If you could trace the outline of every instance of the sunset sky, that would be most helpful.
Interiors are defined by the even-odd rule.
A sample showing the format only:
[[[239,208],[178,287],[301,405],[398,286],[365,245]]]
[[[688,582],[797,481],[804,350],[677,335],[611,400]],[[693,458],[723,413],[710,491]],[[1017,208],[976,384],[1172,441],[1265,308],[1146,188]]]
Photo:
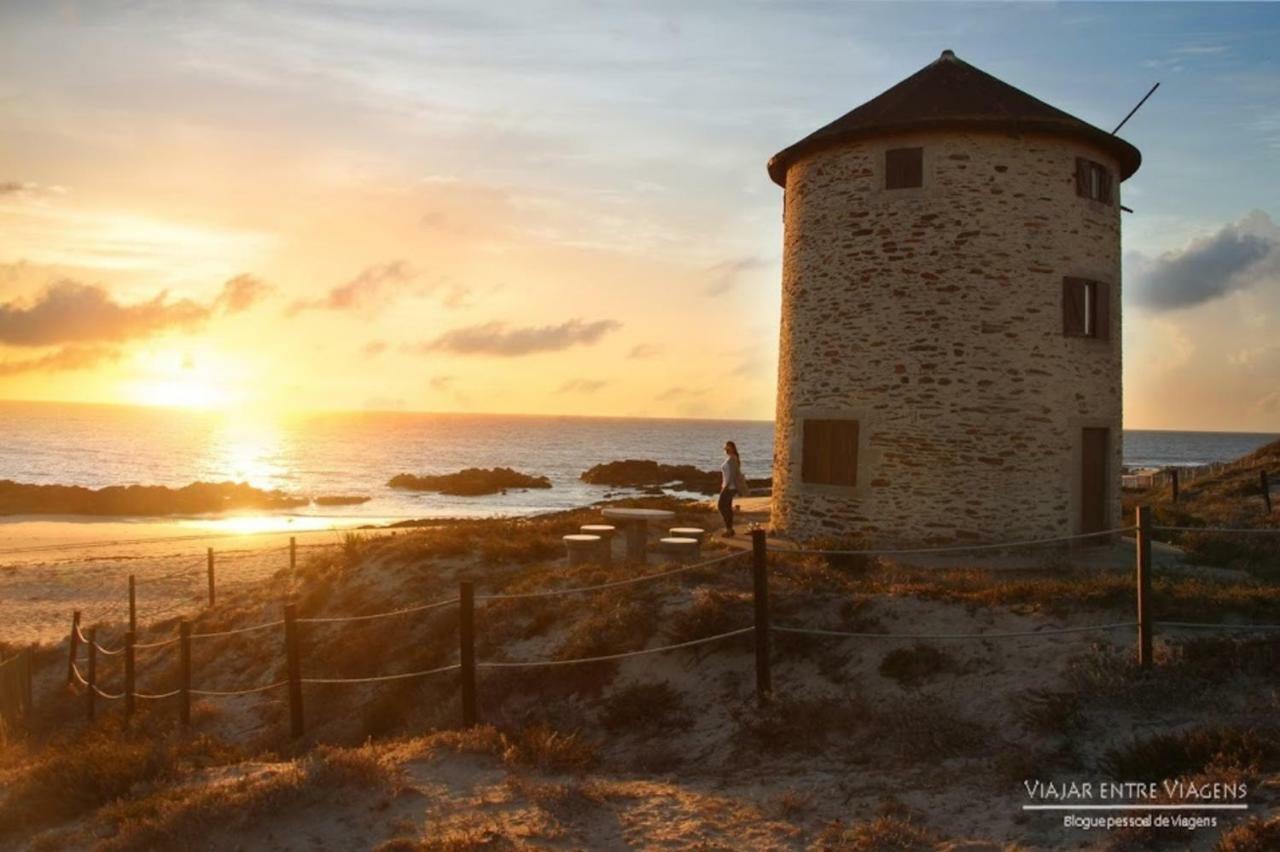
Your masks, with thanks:
[[[1163,86],[1122,132],[1145,154],[1142,170],[1123,186],[1125,267],[1126,427],[1280,431],[1280,5],[890,4],[708,2],[74,3],[6,1],[0,5],[0,398],[290,409],[382,409],[755,418],[773,417],[781,252],[780,191],[764,174],[768,156],[931,62],[942,49],[1109,131],[1156,80]]]

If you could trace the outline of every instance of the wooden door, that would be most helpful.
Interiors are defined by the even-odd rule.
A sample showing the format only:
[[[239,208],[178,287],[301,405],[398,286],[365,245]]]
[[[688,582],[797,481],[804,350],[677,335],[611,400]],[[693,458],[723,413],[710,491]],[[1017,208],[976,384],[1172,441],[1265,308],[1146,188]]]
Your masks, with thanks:
[[[1107,529],[1107,483],[1109,430],[1105,428],[1084,428],[1082,432],[1081,451],[1082,462],[1081,477],[1081,533],[1089,533]]]

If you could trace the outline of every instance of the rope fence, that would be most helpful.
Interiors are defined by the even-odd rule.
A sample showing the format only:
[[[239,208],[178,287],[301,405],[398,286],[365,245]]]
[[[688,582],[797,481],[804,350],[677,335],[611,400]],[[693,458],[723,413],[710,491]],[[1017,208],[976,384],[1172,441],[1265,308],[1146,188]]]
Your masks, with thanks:
[[[571,665],[606,662],[659,653],[706,644],[728,638],[755,632],[755,625],[689,641],[653,648],[648,648],[614,654],[561,660],[507,661],[492,661],[480,662],[476,664],[479,668],[521,668]]]
[[[80,612],[73,613],[67,683],[83,687],[89,719],[94,719],[94,699],[124,700],[126,716],[134,713],[134,699],[157,702],[176,699],[183,724],[189,724],[191,697],[246,697],[286,688],[292,737],[304,735],[303,686],[373,685],[456,673],[463,726],[478,724],[477,681],[479,670],[539,669],[612,662],[703,646],[750,634],[754,643],[757,697],[762,703],[773,699],[771,640],[772,636],[805,636],[847,640],[894,641],[1009,641],[1135,630],[1139,666],[1151,667],[1153,634],[1156,630],[1280,631],[1280,624],[1218,624],[1153,620],[1151,613],[1151,557],[1154,531],[1172,529],[1152,526],[1150,508],[1140,506],[1134,525],[1083,534],[998,543],[915,548],[857,550],[771,547],[763,530],[752,530],[752,550],[736,552],[658,572],[598,584],[524,592],[476,594],[472,581],[461,581],[458,596],[418,603],[386,611],[366,614],[298,617],[295,603],[285,603],[283,618],[258,624],[195,632],[191,620],[181,620],[178,635],[138,643],[132,619],[122,647],[106,648],[96,639],[96,627],[83,632]],[[1134,531],[1136,546],[1136,619],[1101,624],[1048,626],[1027,630],[891,633],[834,630],[797,624],[770,624],[769,560],[794,555],[895,555],[1002,550],[1111,536]],[[750,557],[754,622],[739,628],[676,643],[568,659],[476,659],[475,603],[581,595],[665,580],[678,575],[728,564]],[[347,677],[302,674],[303,649],[298,625],[356,625],[378,620],[457,608],[458,661],[423,670]],[[286,678],[239,689],[203,689],[192,684],[191,642],[280,630]],[[177,688],[156,692],[140,690],[135,680],[135,651],[160,649],[177,645]],[[97,674],[99,658],[124,657],[124,688],[120,693],[104,690]],[[206,557],[210,580],[210,602],[213,606],[213,550]],[[88,654],[87,672],[80,669],[76,655],[82,645]],[[289,547],[291,567],[297,552],[293,541]],[[1,674],[10,661],[0,663]],[[269,632],[261,641],[273,641]]]
[[[1024,631],[1013,631],[974,633],[923,633],[901,634],[835,631],[823,629],[776,626],[771,627],[772,632],[830,637],[891,640],[978,640],[1047,637],[1062,635],[1101,632],[1122,629],[1131,629],[1139,626],[1137,621],[1096,625]]]
[[[865,555],[869,556],[910,555],[997,550],[1006,550],[1052,543],[1061,543],[1115,535],[1136,530],[1136,526],[1127,526],[1102,531],[1073,535],[1041,538],[1003,543],[985,544],[953,545],[923,548],[889,549],[876,548],[866,549],[825,549],[774,547],[768,547],[769,552],[804,555]]]
[[[1280,534],[1280,528],[1220,528],[1177,526],[1156,526],[1152,528],[1158,532],[1189,532],[1223,534]]]

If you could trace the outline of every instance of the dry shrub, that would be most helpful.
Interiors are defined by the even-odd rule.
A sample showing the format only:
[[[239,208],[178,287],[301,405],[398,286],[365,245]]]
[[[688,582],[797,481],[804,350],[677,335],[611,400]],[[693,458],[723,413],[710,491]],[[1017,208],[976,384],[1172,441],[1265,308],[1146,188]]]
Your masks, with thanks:
[[[898,803],[890,801],[881,804],[875,817],[870,820],[860,820],[847,824],[839,820],[827,825],[819,836],[815,845],[822,849],[845,850],[849,852],[924,852],[937,848],[940,838],[925,826],[921,817]]]
[[[815,797],[812,791],[800,791],[789,789],[774,796],[771,802],[772,809],[778,813],[781,818],[790,820],[804,816],[813,810]]]
[[[209,834],[226,828],[237,833],[250,831],[258,818],[270,812],[279,812],[303,802],[328,799],[335,789],[387,794],[395,791],[398,777],[392,768],[381,761],[371,747],[348,749],[321,747],[304,758],[278,767],[278,771],[242,777],[225,784],[196,783],[159,790],[149,795],[115,803],[102,812],[102,822],[118,827],[116,835],[98,846],[101,850],[148,850],[160,848],[217,848],[219,844],[209,839]]]
[[[1043,689],[1034,689],[1021,694],[1017,700],[1017,713],[1019,720],[1028,730],[1044,734],[1067,735],[1081,728],[1084,723],[1082,700],[1078,692]]]
[[[525,727],[507,738],[508,745],[503,758],[508,764],[531,766],[545,771],[562,772],[582,772],[590,768],[596,758],[596,747],[576,732],[566,734],[541,723]]]
[[[754,623],[753,604],[750,597],[731,592],[701,588],[694,591],[691,605],[672,614],[667,620],[665,634],[672,643],[687,642],[747,627]]]
[[[956,661],[950,655],[933,645],[917,642],[912,648],[899,648],[889,651],[883,658],[879,667],[879,672],[882,676],[895,680],[904,688],[913,688],[938,674],[955,671],[957,667]]]
[[[474,727],[458,730],[447,730],[435,732],[420,739],[413,741],[412,745],[429,756],[440,751],[445,751],[460,754],[474,754],[500,756],[507,750],[508,742],[504,735],[492,725],[479,725]]]
[[[1162,732],[1107,750],[1100,762],[1101,769],[1118,780],[1144,779],[1161,780],[1192,775],[1215,769],[1233,768],[1258,772],[1280,770],[1280,728],[1245,728],[1226,726],[1214,728],[1204,727],[1174,732]]]
[[[874,716],[873,742],[887,746],[896,757],[914,760],[930,760],[965,755],[992,748],[992,733],[988,725],[968,716],[950,701],[939,694],[914,693],[910,696],[877,709]]]
[[[665,680],[646,683],[639,683],[616,689],[604,702],[600,716],[601,725],[607,730],[613,732],[653,732],[678,728],[690,722],[690,714],[685,710],[683,697]]]
[[[1169,644],[1170,661],[1161,669],[1166,676],[1173,675],[1188,682],[1189,687],[1205,689],[1235,678],[1254,678],[1270,680],[1280,665],[1280,635],[1272,634],[1260,637],[1238,638],[1227,636],[1199,637]]]
[[[513,732],[505,732],[492,725],[483,725],[461,730],[440,731],[412,741],[406,745],[410,753],[418,753],[429,757],[440,752],[494,756],[513,766],[530,766],[551,771],[583,771],[595,761],[596,747],[577,732],[565,733],[546,724],[538,723],[525,726]]]
[[[565,638],[552,653],[552,659],[566,660],[596,657],[643,649],[655,633],[658,625],[658,612],[651,602],[643,599],[628,600],[620,596],[602,595],[596,606],[573,624]],[[581,692],[596,692],[615,675],[616,662],[599,662],[560,667],[555,676],[558,688]]]
[[[852,698],[830,696],[810,698],[776,698],[762,706],[751,704],[729,708],[739,731],[739,747],[753,746],[765,752],[780,753],[792,751],[811,754],[822,751],[831,737],[848,738],[854,734],[865,715],[865,708]]]
[[[770,555],[770,585],[777,594],[784,596],[792,592],[830,594],[852,589],[855,585],[848,570],[834,567],[828,558],[818,555],[788,555],[776,552]]]
[[[132,729],[109,723],[51,743],[32,758],[30,764],[12,779],[0,800],[0,836],[66,821],[87,813],[108,802],[128,795],[137,785],[174,778],[180,772],[194,766],[214,766],[232,762],[240,757],[233,748],[209,736],[182,738],[163,731]]]
[[[1280,848],[1280,816],[1264,820],[1256,816],[1222,833],[1217,848],[1218,852],[1268,852]]]

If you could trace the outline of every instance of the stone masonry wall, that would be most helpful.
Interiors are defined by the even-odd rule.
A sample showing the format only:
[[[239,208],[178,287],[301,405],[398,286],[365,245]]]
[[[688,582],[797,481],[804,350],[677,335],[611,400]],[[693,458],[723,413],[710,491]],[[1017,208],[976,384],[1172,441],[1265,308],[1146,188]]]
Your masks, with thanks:
[[[1118,171],[1114,159],[1082,143],[1057,137],[959,133],[887,136],[813,154],[789,168],[786,188],[782,315],[771,523],[776,532],[799,539],[864,537],[869,543],[897,545],[1009,540],[1076,533],[1080,527],[1081,429],[1109,427],[1108,518],[1118,524],[1122,451],[1120,231],[1118,178],[1115,206],[1075,195],[1075,157],[1085,156]],[[802,420],[811,417],[850,417],[860,422],[858,484],[851,489],[800,482]],[[1065,275],[1110,282],[1110,340],[1102,341],[1062,335],[1062,280]],[[884,190],[884,150],[915,145],[924,148],[923,188]]]

